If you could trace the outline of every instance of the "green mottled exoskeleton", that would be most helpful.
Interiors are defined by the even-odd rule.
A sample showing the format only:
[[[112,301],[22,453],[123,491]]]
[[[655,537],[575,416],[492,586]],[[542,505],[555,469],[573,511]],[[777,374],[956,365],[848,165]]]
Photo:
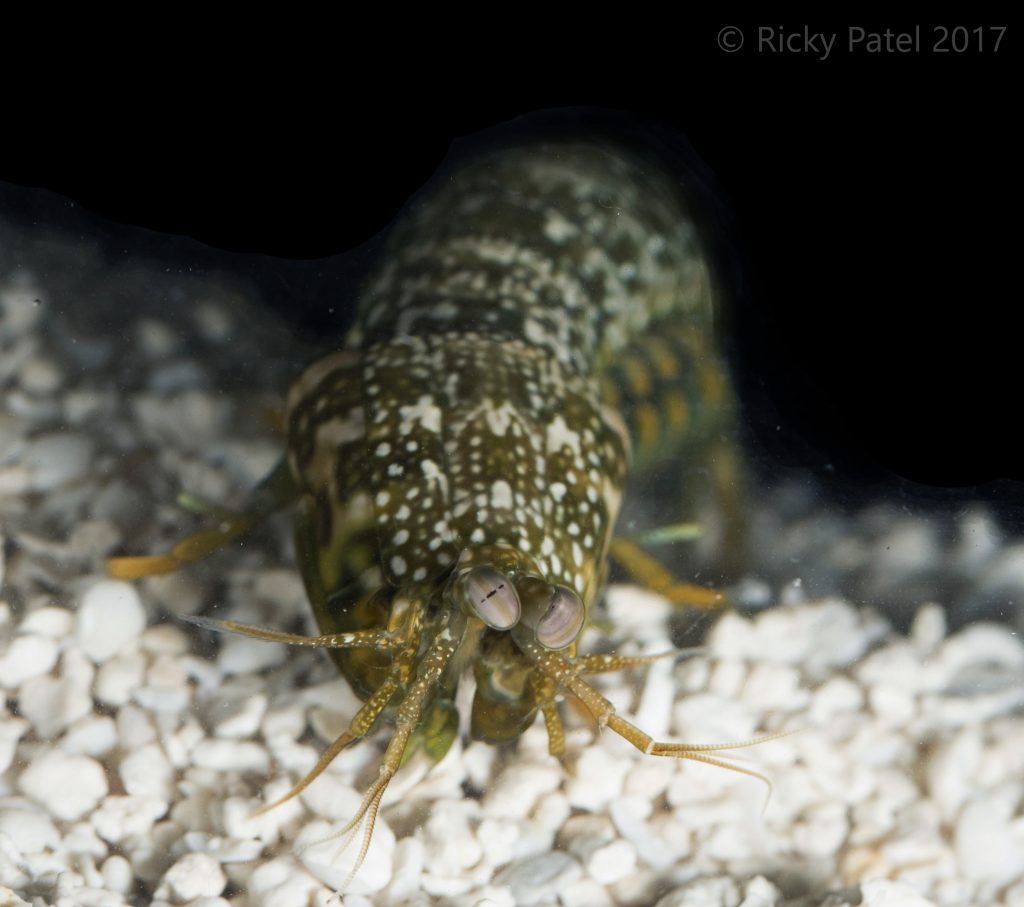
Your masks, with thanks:
[[[470,726],[472,736],[492,743],[513,740],[541,713],[556,756],[565,745],[555,697],[567,692],[581,701],[597,720],[647,753],[723,764],[710,753],[751,744],[712,745],[657,742],[621,717],[583,676],[649,663],[650,658],[577,655],[575,642],[602,589],[631,456],[652,459],[688,444],[694,451],[719,434],[730,410],[728,382],[711,346],[712,303],[706,267],[675,181],[652,164],[596,142],[530,142],[481,154],[447,172],[413,200],[391,229],[381,260],[360,301],[357,322],[339,350],[308,367],[287,396],[287,458],[256,494],[250,509],[186,540],[165,556],[113,560],[111,572],[128,577],[170,570],[206,555],[283,503],[296,501],[298,561],[322,636],[305,637],[199,618],[201,625],[327,649],[364,704],[344,733],[288,797],[307,786],[340,750],[367,735],[382,718],[395,727],[382,766],[349,830],[367,818],[361,861],[385,787],[408,753],[419,745],[437,761],[458,734],[455,689],[468,671],[476,678]],[[667,585],[641,554],[622,555],[657,585]]]

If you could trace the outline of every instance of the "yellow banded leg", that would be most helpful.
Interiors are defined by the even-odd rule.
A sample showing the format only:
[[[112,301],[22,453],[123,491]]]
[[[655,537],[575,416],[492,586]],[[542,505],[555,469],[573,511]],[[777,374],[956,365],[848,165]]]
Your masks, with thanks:
[[[561,760],[565,754],[565,738],[564,729],[555,699],[558,686],[549,676],[540,672],[535,671],[531,673],[529,682],[533,700],[538,706],[543,716],[548,737],[550,755]]]
[[[235,513],[224,511],[217,514],[219,521],[216,526],[199,530],[179,542],[165,554],[109,558],[106,564],[107,574],[115,578],[133,580],[148,576],[170,573],[209,556],[230,542],[248,533],[270,514],[295,500],[299,494],[286,461],[282,460],[277,466],[252,492],[244,511]]]
[[[516,641],[523,653],[534,663],[536,671],[556,685],[568,691],[586,707],[601,728],[607,727],[645,754],[702,762],[755,778],[766,784],[770,796],[771,782],[766,776],[709,754],[747,748],[787,736],[791,731],[775,733],[738,742],[703,744],[659,742],[619,715],[611,702],[578,676],[579,670],[573,660],[555,651],[546,650],[525,634],[518,634]]]
[[[360,709],[352,719],[347,729],[322,754],[313,768],[287,793],[275,801],[258,809],[253,816],[262,815],[292,799],[301,793],[321,774],[343,749],[366,736],[379,716],[387,706],[399,688],[399,684],[395,676],[389,676],[385,682]],[[393,675],[398,672],[393,668]]]
[[[378,777],[367,791],[354,818],[328,840],[338,837],[344,837],[340,851],[346,847],[365,819],[367,823],[359,853],[352,868],[341,889],[346,888],[360,868],[368,851],[380,803],[390,781],[401,765],[404,752],[411,736],[419,724],[431,697],[448,663],[460,644],[465,622],[458,619],[442,626],[418,666],[414,680],[409,686],[399,705],[394,734],[389,742],[381,764]]]
[[[578,674],[590,675],[617,672],[634,668],[648,666],[659,660],[691,654],[703,650],[698,649],[684,649],[649,655],[625,656],[614,654],[609,654],[578,656],[573,659],[573,664]]]
[[[633,542],[620,538],[614,538],[611,543],[609,552],[613,559],[631,574],[637,581],[669,599],[674,604],[708,610],[724,606],[726,602],[725,596],[720,592],[693,584],[679,581],[665,568],[653,558],[644,552]]]
[[[746,561],[748,534],[746,530],[746,516],[743,504],[745,483],[742,462],[735,442],[721,441],[712,447],[709,457],[711,468],[712,489],[722,524],[721,542],[719,548],[721,561],[729,574],[738,575]]]

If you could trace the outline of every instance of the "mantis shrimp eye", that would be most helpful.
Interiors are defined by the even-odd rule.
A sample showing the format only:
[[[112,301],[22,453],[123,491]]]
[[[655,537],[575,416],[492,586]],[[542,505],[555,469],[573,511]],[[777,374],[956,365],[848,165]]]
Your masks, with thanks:
[[[518,593],[508,578],[496,569],[486,566],[478,566],[470,569],[456,580],[454,591],[455,599],[463,610],[481,620],[489,627],[496,630],[508,630],[517,624],[521,615],[521,607]]]
[[[566,648],[574,641],[582,629],[586,612],[582,601],[575,592],[564,586],[549,584],[535,578],[525,578],[519,585],[525,604],[522,622],[534,630],[537,641],[546,648],[556,650]]]

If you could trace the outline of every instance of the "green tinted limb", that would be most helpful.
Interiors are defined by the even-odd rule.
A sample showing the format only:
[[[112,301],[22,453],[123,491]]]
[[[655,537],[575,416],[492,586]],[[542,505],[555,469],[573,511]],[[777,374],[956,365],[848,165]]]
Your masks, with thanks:
[[[262,815],[292,799],[302,793],[328,766],[343,749],[365,737],[398,690],[401,676],[408,673],[407,665],[396,664],[385,681],[363,705],[350,722],[349,726],[324,752],[310,771],[287,793],[275,801],[262,807],[254,813],[254,817]]]
[[[216,511],[218,518],[217,525],[193,533],[174,545],[169,552],[158,555],[119,557],[108,559],[106,566],[108,575],[121,579],[135,579],[174,572],[182,567],[206,558],[235,539],[248,533],[260,522],[276,510],[293,502],[299,493],[286,460],[282,459],[274,469],[250,494],[244,510],[239,512]],[[195,501],[186,494],[186,500],[190,510]]]
[[[700,523],[692,522],[681,522],[674,524],[664,525],[647,530],[627,539],[640,546],[654,546],[698,540],[703,535],[703,528]]]

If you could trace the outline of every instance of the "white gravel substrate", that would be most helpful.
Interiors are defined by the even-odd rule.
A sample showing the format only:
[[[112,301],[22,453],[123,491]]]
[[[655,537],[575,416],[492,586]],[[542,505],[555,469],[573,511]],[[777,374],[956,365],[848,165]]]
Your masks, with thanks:
[[[180,299],[173,314],[141,296],[129,319],[68,331],[47,280],[16,255],[0,262],[0,676],[6,702],[0,726],[0,904],[300,907],[332,903],[354,855],[318,841],[350,819],[375,772],[385,737],[344,752],[303,797],[261,817],[252,813],[302,776],[358,705],[326,657],[255,641],[200,632],[169,618],[169,612],[203,613],[289,629],[312,629],[301,584],[290,560],[287,518],[277,518],[245,544],[185,573],[132,585],[103,578],[102,561],[111,553],[158,551],[197,524],[173,504],[179,489],[232,505],[274,461],[280,443],[260,421],[259,402],[285,390],[289,365],[238,356],[237,337],[261,318],[219,284],[137,266],[154,297]],[[345,905],[511,907],[521,905],[680,907],[1024,905],[1024,647],[1009,626],[975,621],[948,633],[940,581],[912,607],[894,591],[924,577],[957,577],[957,587],[1012,599],[1024,586],[1020,543],[1005,540],[983,510],[972,510],[945,536],[928,518],[874,509],[844,534],[827,514],[808,513],[779,528],[769,506],[758,519],[772,528],[764,569],[742,586],[746,599],[783,602],[751,617],[728,613],[712,629],[701,654],[597,681],[622,712],[657,737],[716,743],[787,729],[794,734],[741,752],[744,764],[771,777],[772,797],[758,781],[707,766],[644,756],[571,714],[566,766],[548,757],[543,726],[535,726],[512,748],[459,742],[436,768],[413,759],[390,786],[366,863],[344,896]],[[608,594],[613,639],[588,629],[583,651],[661,652],[670,649],[672,609],[644,590],[619,586]],[[873,608],[817,596],[811,560],[873,592]],[[916,613],[905,636],[882,615],[893,601]],[[217,375],[233,371],[236,391],[223,392]],[[84,270],[100,274],[106,263],[89,258]]]

